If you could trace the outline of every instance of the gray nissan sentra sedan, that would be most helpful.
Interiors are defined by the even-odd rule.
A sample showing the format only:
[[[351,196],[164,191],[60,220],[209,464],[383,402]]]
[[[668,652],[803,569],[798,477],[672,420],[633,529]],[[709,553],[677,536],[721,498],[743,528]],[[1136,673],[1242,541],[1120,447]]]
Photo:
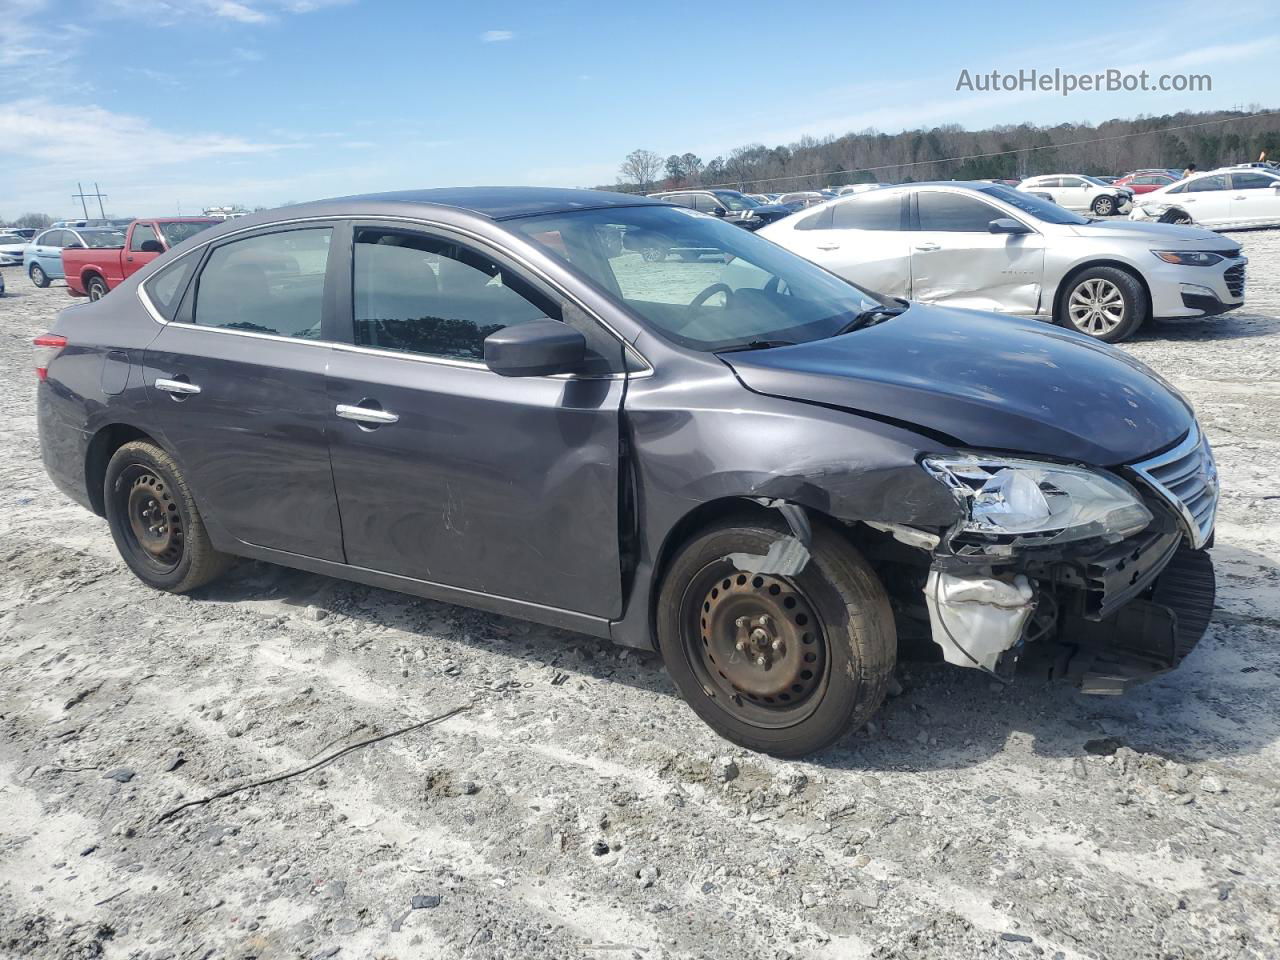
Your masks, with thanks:
[[[68,308],[35,344],[43,461],[59,489],[106,519],[125,563],[153,588],[185,592],[211,582],[241,555],[558,626],[660,652],[684,699],[721,735],[750,748],[790,757],[816,750],[869,719],[883,698],[901,641],[934,641],[947,661],[1006,680],[1017,663],[1107,694],[1177,665],[1204,633],[1214,596],[1211,542],[1218,488],[1212,454],[1185,399],[1135,359],[1086,337],[1029,320],[893,300],[862,289],[748,232],[687,208],[609,192],[479,187],[364,196],[301,205],[229,222],[182,243],[97,302]],[[679,260],[645,258],[651,247],[681,250]]]

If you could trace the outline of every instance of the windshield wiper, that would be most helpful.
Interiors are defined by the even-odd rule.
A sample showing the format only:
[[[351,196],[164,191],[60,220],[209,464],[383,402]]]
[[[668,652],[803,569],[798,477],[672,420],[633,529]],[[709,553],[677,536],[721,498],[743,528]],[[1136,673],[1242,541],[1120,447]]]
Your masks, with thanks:
[[[838,336],[874,325],[888,318],[899,315],[906,311],[907,306],[893,306],[881,305],[860,312],[830,336]]]
[[[795,341],[780,339],[756,339],[744,343],[714,351],[718,353],[738,352],[796,345]]]

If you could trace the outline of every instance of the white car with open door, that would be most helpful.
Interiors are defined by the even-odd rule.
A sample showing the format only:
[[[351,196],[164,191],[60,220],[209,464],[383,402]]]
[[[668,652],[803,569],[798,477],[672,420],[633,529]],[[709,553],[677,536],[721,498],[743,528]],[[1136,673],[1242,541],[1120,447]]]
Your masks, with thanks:
[[[1237,244],[1205,229],[1087,218],[1033,195],[998,184],[943,182],[895,186],[836,200],[815,209],[804,210],[760,230],[760,235],[867,289],[898,298],[1049,319],[1071,329],[1108,342],[1127,338],[1148,318],[1210,317],[1243,304],[1245,261]]]
[[[1110,216],[1127,210],[1133,199],[1133,191],[1125,187],[1119,187],[1096,178],[1082,175],[1049,175],[1029,178],[1018,185],[1017,189],[1047,198],[1068,210],[1085,211],[1097,216]]]
[[[1264,168],[1229,168],[1196,175],[1141,196],[1130,214],[1130,219],[1179,224],[1196,224],[1217,229],[1236,229],[1280,226],[1280,174]]]

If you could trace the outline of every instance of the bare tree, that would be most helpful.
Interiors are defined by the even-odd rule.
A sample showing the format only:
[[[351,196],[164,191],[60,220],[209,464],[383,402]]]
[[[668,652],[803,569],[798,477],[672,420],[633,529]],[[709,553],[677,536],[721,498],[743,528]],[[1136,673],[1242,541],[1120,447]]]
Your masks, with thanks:
[[[14,222],[14,226],[26,228],[45,229],[49,227],[53,221],[52,217],[46,214],[30,212],[32,213],[25,213]]]
[[[664,160],[657,154],[647,149],[637,149],[628,154],[621,166],[619,172],[623,183],[636,185],[642,192],[650,189],[664,167]]]

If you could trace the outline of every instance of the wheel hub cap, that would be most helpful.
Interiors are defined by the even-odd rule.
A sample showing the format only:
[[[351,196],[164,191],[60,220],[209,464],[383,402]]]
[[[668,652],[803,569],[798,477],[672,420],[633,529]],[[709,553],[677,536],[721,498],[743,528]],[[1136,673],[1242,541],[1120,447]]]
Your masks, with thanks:
[[[707,673],[736,703],[745,699],[760,707],[790,707],[807,698],[821,682],[825,644],[819,642],[819,627],[811,607],[803,595],[784,578],[736,573],[716,582],[706,591],[700,619],[702,656]]]
[[[130,489],[127,504],[127,513],[131,529],[140,547],[158,561],[175,562],[181,555],[183,537],[180,517],[176,505],[163,481],[151,473],[135,477]]]

